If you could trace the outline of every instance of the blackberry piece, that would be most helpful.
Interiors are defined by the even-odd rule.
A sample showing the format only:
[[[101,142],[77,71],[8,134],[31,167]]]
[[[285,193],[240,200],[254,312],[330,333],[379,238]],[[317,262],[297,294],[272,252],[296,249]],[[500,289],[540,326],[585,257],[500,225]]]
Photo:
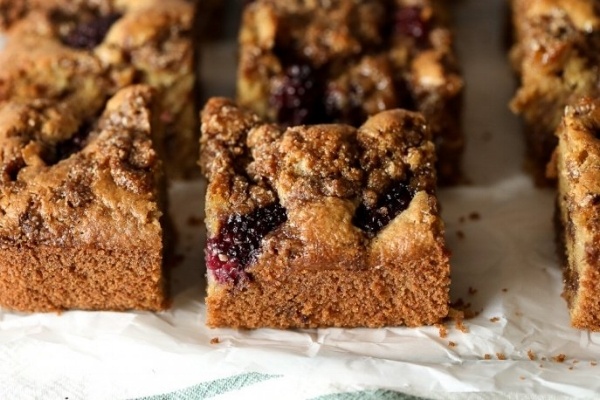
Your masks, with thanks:
[[[80,22],[64,36],[62,38],[62,42],[68,46],[78,49],[88,50],[92,49],[101,43],[111,27],[122,15],[115,13],[113,14],[96,16],[93,19]]]
[[[423,8],[416,6],[411,6],[409,7],[403,7],[397,10],[394,16],[394,27],[396,32],[401,35],[411,37],[417,41],[417,42],[422,44],[427,41],[430,29],[429,22],[423,18]]]
[[[267,206],[259,208],[248,214],[243,215],[237,214],[231,215],[221,229],[218,235],[208,240],[206,249],[207,267],[213,274],[217,281],[221,283],[232,282],[236,284],[249,278],[245,270],[257,254],[260,248],[262,240],[265,236],[287,220],[286,209],[276,202]]]
[[[278,84],[273,87],[269,101],[272,106],[278,111],[276,117],[278,122],[290,125],[299,125],[318,122],[319,118],[319,106],[322,102],[321,99],[322,91],[316,76],[316,72],[313,68],[306,64],[296,64],[287,68],[284,76]]]
[[[353,218],[353,224],[362,230],[372,235],[376,234],[398,215],[402,212],[407,209],[414,195],[414,190],[410,188],[407,179],[406,181],[396,182],[389,187],[378,200],[374,208],[370,208],[362,202],[358,207]]]

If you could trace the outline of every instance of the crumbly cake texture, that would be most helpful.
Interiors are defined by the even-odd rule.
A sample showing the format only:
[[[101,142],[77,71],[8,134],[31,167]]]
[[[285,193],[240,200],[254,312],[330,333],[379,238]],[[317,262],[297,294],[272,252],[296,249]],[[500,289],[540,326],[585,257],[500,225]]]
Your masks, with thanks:
[[[444,229],[435,195],[434,143],[421,114],[402,110],[385,111],[369,118],[360,128],[339,124],[285,127],[262,122],[258,116],[226,99],[210,99],[201,114],[202,135],[200,165],[209,182],[206,197],[206,222],[208,238],[206,252],[208,282],[207,297],[207,325],[243,328],[349,327],[414,326],[437,323],[448,314],[450,260],[443,238]]]
[[[444,1],[430,0],[318,0],[314,1],[294,0],[287,1],[255,0],[246,6],[239,36],[240,48],[237,94],[238,103],[273,121],[288,124],[344,122],[356,126],[364,122],[368,116],[387,109],[402,108],[421,111],[428,121],[437,148],[438,160],[438,176],[442,184],[458,183],[461,178],[460,163],[464,142],[460,126],[461,102],[463,82],[457,66],[452,35],[448,27]]]
[[[597,68],[600,51],[599,29],[600,25],[600,8],[597,1],[591,0],[511,0],[514,35],[514,43],[510,54],[511,60],[520,80],[520,86],[510,105],[513,111],[523,117],[525,124],[525,133],[528,151],[528,166],[539,184],[551,183],[545,177],[544,171],[557,142],[555,132],[563,115],[565,106],[579,98],[586,95],[595,96],[599,93],[600,76]]]
[[[75,309],[104,310],[123,310],[127,309],[160,310],[166,306],[165,281],[162,264],[164,246],[163,237],[166,203],[166,194],[161,163],[152,145],[153,126],[154,90],[146,86],[133,86],[121,90],[108,102],[100,117],[89,119],[84,104],[68,99],[62,102],[47,100],[10,101],[0,105],[0,307],[29,312]]]
[[[5,19],[15,14],[16,22],[12,23],[7,35],[7,47],[0,55],[0,101],[15,98],[36,98],[43,96],[62,99],[66,94],[95,99],[101,104],[118,90],[132,84],[148,84],[158,89],[162,106],[161,118],[164,129],[164,156],[168,176],[180,177],[195,173],[198,150],[198,125],[196,109],[194,45],[192,39],[195,18],[194,3],[182,0],[66,0],[7,2],[0,1],[0,10],[4,10]],[[99,93],[89,94],[90,86]]]
[[[558,144],[551,168],[556,171],[558,178],[558,190],[556,219],[557,227],[558,251],[563,261],[565,286],[563,294],[569,305],[572,326],[579,328],[600,331],[600,250],[598,245],[600,241],[600,175],[598,169],[600,158],[600,100],[585,98],[566,108],[564,119],[557,131]]]

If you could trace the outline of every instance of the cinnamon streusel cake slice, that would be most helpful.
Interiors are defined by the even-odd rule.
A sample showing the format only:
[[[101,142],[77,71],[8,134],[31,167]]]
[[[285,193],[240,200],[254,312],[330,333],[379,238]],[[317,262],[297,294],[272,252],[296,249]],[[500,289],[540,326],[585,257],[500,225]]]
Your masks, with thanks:
[[[245,328],[274,327],[278,328],[339,326],[344,327],[400,325],[414,326],[437,323],[448,314],[450,268],[435,191],[436,182],[434,145],[422,114],[401,110],[390,110],[372,116],[359,128],[341,124],[289,126],[264,123],[257,115],[223,98],[212,98],[206,105],[201,115],[202,127],[200,164],[208,180],[206,201],[208,294],[207,299],[207,325]]]

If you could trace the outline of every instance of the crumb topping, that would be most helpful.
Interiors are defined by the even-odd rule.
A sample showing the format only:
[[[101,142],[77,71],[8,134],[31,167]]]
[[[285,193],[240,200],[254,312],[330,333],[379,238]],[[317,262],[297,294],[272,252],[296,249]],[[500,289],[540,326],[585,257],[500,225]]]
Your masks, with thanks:
[[[125,240],[123,246],[130,247],[127,237],[95,229],[95,220],[113,220],[105,226],[119,226],[120,232],[139,230],[140,234],[130,236],[144,239],[160,228],[158,221],[160,213],[157,207],[158,196],[156,181],[160,175],[161,165],[152,146],[151,112],[154,92],[148,87],[138,86],[121,91],[108,103],[102,115],[92,119],[70,107],[68,103],[55,103],[45,100],[6,103],[0,107],[0,169],[3,173],[0,177],[0,243],[53,244],[57,245],[111,243]],[[122,202],[132,208],[122,207]]]
[[[240,281],[238,267],[244,268],[261,257],[289,255],[290,262],[332,269],[337,265],[366,265],[364,257],[371,242],[404,212],[414,209],[407,218],[432,222],[434,236],[443,229],[440,222],[425,216],[438,209],[432,204],[422,206],[427,210],[420,215],[415,207],[423,201],[429,202],[435,190],[434,151],[423,117],[419,114],[401,110],[391,110],[372,117],[360,128],[344,125],[323,125],[286,127],[262,123],[251,113],[222,98],[214,98],[208,101],[202,112],[201,166],[209,180],[207,208],[214,212],[214,217],[206,219],[209,235],[217,241],[209,246],[207,256],[215,262],[217,274],[231,276],[234,282]],[[253,215],[271,209],[275,204],[285,213],[285,218],[276,217],[277,223],[260,235],[260,240],[232,264],[228,244],[219,244],[233,232],[243,232],[241,225],[229,226],[233,218],[244,222]],[[348,259],[339,261],[339,254],[344,254]],[[325,248],[331,249],[331,255],[323,254]],[[227,243],[236,243],[237,239],[226,239]],[[249,257],[250,252],[259,258]]]

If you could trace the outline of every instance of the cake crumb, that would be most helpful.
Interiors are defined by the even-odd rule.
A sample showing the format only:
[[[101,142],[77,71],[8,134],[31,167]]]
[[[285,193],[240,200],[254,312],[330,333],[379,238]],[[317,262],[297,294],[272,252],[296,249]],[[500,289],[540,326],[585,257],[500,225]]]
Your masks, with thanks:
[[[540,363],[539,366],[540,368],[544,368],[544,365]]]
[[[501,319],[498,317],[493,317],[489,319],[491,323],[492,322],[494,323],[499,321]]]
[[[573,370],[574,368],[574,366],[572,366],[568,367],[569,370]]]
[[[478,292],[477,289],[473,288],[474,287],[469,286],[468,290],[468,294],[470,295],[474,295]]]
[[[220,343],[220,339],[218,337],[214,337],[210,340],[210,344],[218,344]]]
[[[558,355],[552,358],[554,362],[563,363],[565,361],[566,357],[566,355],[561,353],[561,354]]]
[[[456,319],[455,314],[458,313],[462,313],[462,319],[470,319],[476,317],[481,312],[477,311],[473,311],[471,308],[471,303],[465,303],[461,297],[453,303],[451,303],[451,313],[454,312],[453,316],[449,314],[452,319]]]
[[[455,342],[451,341],[448,342],[449,347],[456,347],[457,345]]]
[[[525,376],[520,376],[519,379],[521,380],[525,380]]]
[[[528,350],[527,353],[529,359],[533,361],[534,360],[536,359],[536,355],[535,354],[532,350]]]
[[[463,231],[462,230],[458,230],[457,229],[456,234],[459,239],[464,239],[465,237],[465,235]]]
[[[485,355],[484,353],[484,359],[486,360],[490,360],[492,358],[490,354],[486,353]]]
[[[593,366],[597,366],[597,362],[595,361],[590,361],[590,365]]]
[[[202,225],[203,221],[203,219],[197,216],[193,216],[192,214],[187,220],[188,227],[189,226],[198,226]]]
[[[446,338],[448,333],[446,326],[442,324],[437,325],[437,326],[439,330],[439,337],[442,338]]]
[[[474,221],[477,220],[481,219],[481,215],[477,212],[471,212],[469,215],[469,219]]]
[[[504,288],[503,287],[502,292],[507,292],[508,290],[508,288]]]
[[[459,330],[463,333],[468,333],[469,331],[468,327],[464,325],[462,321],[458,321],[456,325]]]
[[[543,361],[547,361],[547,358],[546,357],[542,357],[541,360]]]
[[[496,353],[496,355],[499,361],[500,360],[506,360],[506,355],[503,353],[500,352]]]

